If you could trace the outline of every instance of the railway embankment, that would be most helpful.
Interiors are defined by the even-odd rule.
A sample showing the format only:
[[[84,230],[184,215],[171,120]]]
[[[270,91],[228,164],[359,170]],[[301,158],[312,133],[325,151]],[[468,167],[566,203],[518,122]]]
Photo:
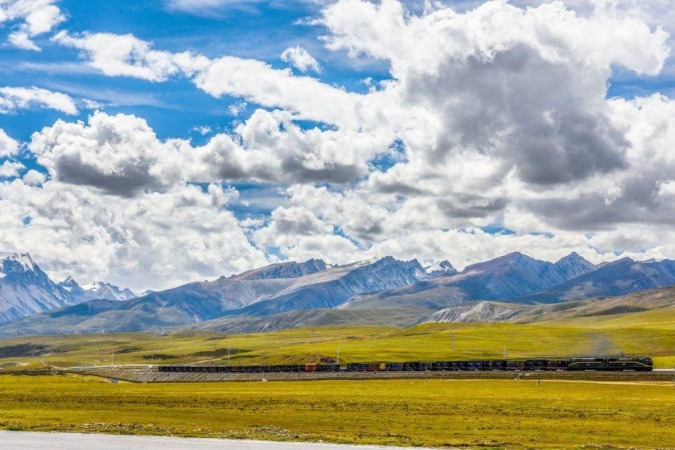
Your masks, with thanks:
[[[462,371],[454,372],[432,371],[410,372],[337,372],[245,373],[187,373],[161,372],[156,368],[105,368],[76,371],[82,374],[138,383],[206,382],[295,381],[330,380],[376,380],[399,379],[431,379],[470,380],[474,379],[535,380],[603,381],[610,382],[666,382],[675,381],[675,373],[667,371],[641,372],[607,372],[597,371],[575,372],[516,372],[494,371]]]

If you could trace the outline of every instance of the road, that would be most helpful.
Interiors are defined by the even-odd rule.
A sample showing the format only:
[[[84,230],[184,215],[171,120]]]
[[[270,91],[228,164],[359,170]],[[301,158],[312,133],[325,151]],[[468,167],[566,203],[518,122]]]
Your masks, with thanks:
[[[143,436],[125,436],[89,434],[0,431],[0,450],[95,450],[99,449],[110,450],[191,450],[195,449],[204,450],[392,450],[396,447],[368,446],[357,446],[330,444],[308,443],[288,443],[257,441],[182,438]]]

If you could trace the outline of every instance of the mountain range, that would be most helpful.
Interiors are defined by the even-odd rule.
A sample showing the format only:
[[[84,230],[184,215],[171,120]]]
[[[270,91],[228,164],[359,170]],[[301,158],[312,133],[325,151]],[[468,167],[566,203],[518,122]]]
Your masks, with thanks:
[[[574,252],[554,263],[535,259],[521,253],[513,253],[469,266],[459,273],[447,260],[424,268],[417,260],[400,261],[390,257],[332,267],[321,260],[313,259],[303,262],[285,262],[210,281],[192,283],[163,291],[137,296],[130,291],[102,283],[81,287],[72,278],[54,284],[28,255],[15,255],[4,260],[0,277],[0,321],[9,322],[0,326],[0,335],[95,333],[186,328],[234,332],[264,331],[327,324],[379,324],[404,325],[427,321],[520,320],[548,304],[571,303],[590,298],[611,297],[675,285],[675,260],[641,262],[625,259],[596,266]]]

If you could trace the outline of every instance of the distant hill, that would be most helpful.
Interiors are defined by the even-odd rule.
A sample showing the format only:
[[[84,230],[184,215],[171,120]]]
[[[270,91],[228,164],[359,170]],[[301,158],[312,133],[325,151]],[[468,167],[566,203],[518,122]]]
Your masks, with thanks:
[[[669,311],[675,307],[675,286],[661,289],[649,290],[618,297],[597,298],[549,304],[534,305],[491,302],[484,301],[478,302],[466,302],[448,307],[427,316],[419,321],[421,323],[438,322],[509,322],[528,323],[550,321],[565,322],[571,319],[586,318],[600,318],[652,311]]]

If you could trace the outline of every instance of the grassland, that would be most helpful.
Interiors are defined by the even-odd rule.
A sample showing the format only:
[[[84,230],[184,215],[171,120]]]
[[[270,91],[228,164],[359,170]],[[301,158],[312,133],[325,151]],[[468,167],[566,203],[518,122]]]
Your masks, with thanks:
[[[667,448],[675,442],[675,390],[672,384],[651,385],[487,380],[477,381],[424,380],[243,383],[145,385],[131,384],[108,384],[92,379],[73,377],[0,376],[0,428],[18,430],[51,430],[138,434],[318,441],[353,443],[500,448]]]
[[[0,367],[10,368],[18,365],[27,368],[43,365],[63,367],[87,365],[108,365],[114,360],[114,364],[209,363],[225,365],[229,348],[231,364],[273,364],[329,361],[337,359],[338,348],[341,362],[435,360],[501,358],[505,350],[508,358],[552,356],[557,357],[588,355],[635,354],[652,355],[658,368],[671,368],[675,366],[675,314],[668,310],[660,310],[614,316],[571,319],[530,324],[495,323],[491,324],[428,324],[406,329],[379,327],[324,327],[242,335],[229,335],[201,332],[187,332],[168,335],[133,333],[106,335],[26,337],[0,341]]]
[[[675,386],[671,384],[624,384],[507,380],[417,380],[178,384],[107,384],[93,378],[0,376],[0,429],[51,430],[284,440],[321,440],[350,443],[507,448],[675,448]],[[204,363],[225,364],[229,348],[231,364],[269,364],[335,360],[339,349],[341,362],[499,358],[506,349],[508,358],[628,353],[653,355],[657,368],[675,366],[675,313],[672,308],[627,314],[557,320],[527,324],[428,324],[406,329],[382,327],[325,327],[243,335],[191,332],[164,335],[133,333],[111,335],[26,337],[0,341],[0,368],[99,365],[116,364]]]

